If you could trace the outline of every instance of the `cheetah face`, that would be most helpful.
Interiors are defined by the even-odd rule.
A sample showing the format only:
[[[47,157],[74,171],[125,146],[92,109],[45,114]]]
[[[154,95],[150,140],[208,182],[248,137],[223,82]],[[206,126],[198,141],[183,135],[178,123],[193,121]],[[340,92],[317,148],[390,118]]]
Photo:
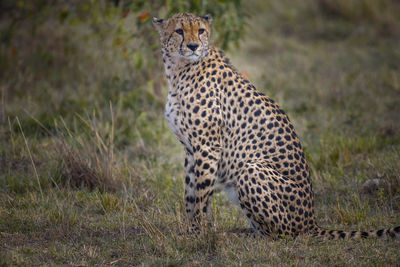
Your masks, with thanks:
[[[200,17],[187,13],[182,13],[175,15],[169,19],[165,20],[156,18],[153,18],[153,24],[159,33],[163,54],[166,56],[180,60],[192,62],[197,61],[206,55],[208,50],[211,26],[211,16],[208,15]]]

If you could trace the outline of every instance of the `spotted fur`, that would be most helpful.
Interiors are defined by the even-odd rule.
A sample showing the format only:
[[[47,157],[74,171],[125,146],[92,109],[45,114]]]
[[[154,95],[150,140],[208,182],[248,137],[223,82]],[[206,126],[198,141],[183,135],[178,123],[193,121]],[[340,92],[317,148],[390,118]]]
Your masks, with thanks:
[[[183,144],[185,152],[185,200],[186,212],[193,225],[198,224],[201,218],[210,211],[210,200],[216,184],[220,185],[228,194],[230,200],[241,207],[255,232],[262,235],[279,236],[283,235],[296,236],[304,232],[325,238],[374,237],[399,235],[400,227],[370,232],[326,230],[316,224],[314,212],[314,199],[309,168],[300,142],[288,117],[275,101],[257,90],[250,82],[233,67],[222,51],[210,45],[211,16],[198,17],[192,14],[183,13],[166,20],[154,18],[153,23],[159,33],[162,47],[162,52],[169,89],[165,115],[169,126],[178,139]]]

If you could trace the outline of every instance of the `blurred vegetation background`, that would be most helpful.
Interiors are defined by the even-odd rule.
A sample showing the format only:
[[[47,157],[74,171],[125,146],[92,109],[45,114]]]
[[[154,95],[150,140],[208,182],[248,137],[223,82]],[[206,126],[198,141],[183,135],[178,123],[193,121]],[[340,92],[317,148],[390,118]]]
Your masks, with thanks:
[[[216,42],[226,49],[229,44],[236,45],[244,26],[244,16],[239,1],[216,1],[212,5],[202,1],[127,1],[1,1],[1,50],[2,108],[1,120],[6,144],[11,131],[20,130],[15,118],[20,117],[23,130],[28,137],[35,136],[39,139],[52,138],[61,139],[64,147],[74,146],[77,138],[70,142],[65,137],[66,132],[80,136],[87,132],[104,131],[98,135],[112,142],[112,149],[122,150],[133,145],[129,152],[141,156],[146,144],[155,142],[162,147],[160,137],[165,131],[162,116],[166,86],[157,33],[153,29],[151,22],[152,16],[168,17],[177,12],[189,11],[201,14],[209,13],[215,16]],[[75,156],[89,150],[83,140]],[[8,145],[2,150],[4,160],[9,161],[10,151]],[[91,164],[97,151],[93,151],[83,157]],[[63,160],[62,169],[74,163]],[[109,127],[116,131],[111,138]],[[93,125],[96,120],[103,125]],[[96,168],[88,165],[88,169]]]
[[[167,127],[163,115],[167,90],[158,37],[151,24],[151,17],[167,18],[179,11],[213,15],[213,42],[227,51],[234,64],[248,75],[258,88],[276,100],[289,115],[302,141],[312,168],[318,220],[323,226],[371,229],[400,223],[400,2],[396,0],[327,0],[283,1],[199,0],[182,1],[162,0],[69,0],[2,0],[0,7],[0,265],[49,264],[129,264],[136,263],[159,264],[255,264],[267,261],[289,264],[356,264],[364,261],[379,264],[398,264],[400,260],[395,245],[362,243],[357,246],[356,257],[350,253],[340,258],[347,245],[317,244],[305,238],[299,247],[294,243],[260,243],[254,240],[239,240],[215,235],[217,231],[247,226],[239,211],[231,209],[224,197],[218,193],[214,200],[214,222],[209,234],[194,242],[190,236],[178,238],[176,233],[183,232],[183,153],[181,147]],[[364,189],[363,183],[377,178],[382,186]],[[253,248],[244,253],[243,247]],[[385,256],[379,254],[383,247]]]

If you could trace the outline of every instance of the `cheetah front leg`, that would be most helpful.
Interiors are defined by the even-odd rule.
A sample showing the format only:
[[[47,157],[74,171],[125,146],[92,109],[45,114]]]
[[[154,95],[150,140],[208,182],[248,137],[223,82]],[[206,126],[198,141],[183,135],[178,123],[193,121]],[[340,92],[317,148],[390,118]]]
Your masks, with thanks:
[[[196,179],[195,180],[194,167],[195,160],[194,159],[193,153],[192,153],[186,149],[185,150],[185,161],[184,165],[185,169],[185,210],[188,217],[189,218],[193,218],[193,214],[195,203],[195,192],[194,187]]]
[[[214,191],[214,187],[216,180],[216,176],[215,176],[217,169],[220,149],[216,148],[203,147],[191,154],[190,152],[186,151],[185,166],[186,175],[185,180],[185,206],[191,229],[191,231],[198,231],[202,219],[206,214],[210,215],[211,211],[210,207],[211,197]]]

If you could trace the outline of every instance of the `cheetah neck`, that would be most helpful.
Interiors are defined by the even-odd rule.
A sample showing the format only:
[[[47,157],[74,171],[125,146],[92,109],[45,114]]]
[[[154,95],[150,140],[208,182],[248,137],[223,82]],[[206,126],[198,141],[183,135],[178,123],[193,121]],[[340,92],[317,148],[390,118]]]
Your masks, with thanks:
[[[190,61],[186,59],[179,57],[173,57],[167,52],[163,50],[162,53],[164,65],[165,69],[166,77],[167,78],[170,91],[176,91],[176,89],[178,82],[179,78],[179,74],[186,70],[186,69],[195,67],[196,69],[208,54],[208,50],[205,54],[205,57],[201,57],[198,61]]]

